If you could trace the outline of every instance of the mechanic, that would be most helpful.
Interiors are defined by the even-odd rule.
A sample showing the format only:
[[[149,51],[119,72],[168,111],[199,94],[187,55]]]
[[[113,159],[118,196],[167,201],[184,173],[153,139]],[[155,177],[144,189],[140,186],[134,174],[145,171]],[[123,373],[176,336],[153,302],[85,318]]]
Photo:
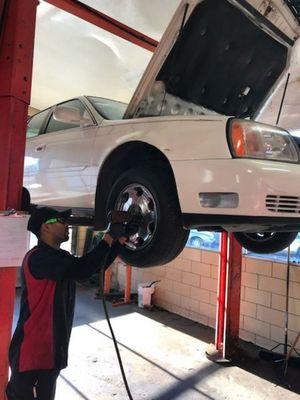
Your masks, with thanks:
[[[120,230],[120,224],[111,224],[110,233],[106,233],[97,246],[89,253],[81,257],[76,257],[64,250],[60,249],[60,245],[69,239],[69,229],[67,221],[71,214],[71,210],[60,212],[52,208],[42,207],[33,212],[28,223],[28,230],[34,233],[38,239],[38,244],[25,255],[21,270],[22,290],[19,320],[11,342],[9,353],[9,359],[11,370],[11,377],[6,389],[7,400],[49,400],[54,399],[57,378],[61,370],[67,366],[68,354],[68,348],[73,320],[75,301],[75,281],[88,278],[93,274],[103,268],[107,268],[115,259],[122,244],[127,240],[124,236],[115,241],[113,237],[120,237],[115,233]]]

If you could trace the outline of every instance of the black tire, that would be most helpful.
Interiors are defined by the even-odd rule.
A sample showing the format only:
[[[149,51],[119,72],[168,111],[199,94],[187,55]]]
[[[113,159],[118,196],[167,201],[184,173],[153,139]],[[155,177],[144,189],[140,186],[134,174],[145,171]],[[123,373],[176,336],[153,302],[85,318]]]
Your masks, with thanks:
[[[265,232],[263,233],[234,233],[234,236],[239,243],[246,249],[252,252],[263,254],[274,253],[282,250],[289,246],[295,239],[297,235],[297,232]]]
[[[143,247],[134,249],[124,245],[119,255],[127,264],[142,268],[166,264],[175,258],[183,249],[190,231],[183,229],[181,213],[177,196],[176,190],[169,175],[160,168],[148,167],[143,168],[131,169],[124,172],[115,182],[108,196],[106,211],[117,209],[126,209],[119,204],[121,194],[126,194],[126,188],[131,187],[135,189],[144,188],[154,201],[152,206],[155,211],[151,214],[155,215],[155,225],[152,223],[153,232],[150,234],[151,238],[144,241]]]

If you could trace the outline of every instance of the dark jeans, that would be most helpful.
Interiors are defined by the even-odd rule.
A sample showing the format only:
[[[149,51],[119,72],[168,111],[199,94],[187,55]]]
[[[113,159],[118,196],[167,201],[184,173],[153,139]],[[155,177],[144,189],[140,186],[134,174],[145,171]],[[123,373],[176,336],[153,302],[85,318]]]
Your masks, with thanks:
[[[41,400],[53,400],[55,396],[56,382],[58,376],[61,370],[32,370],[34,371],[20,372],[16,372],[12,371],[12,373],[6,389],[7,400],[32,400],[36,399]]]

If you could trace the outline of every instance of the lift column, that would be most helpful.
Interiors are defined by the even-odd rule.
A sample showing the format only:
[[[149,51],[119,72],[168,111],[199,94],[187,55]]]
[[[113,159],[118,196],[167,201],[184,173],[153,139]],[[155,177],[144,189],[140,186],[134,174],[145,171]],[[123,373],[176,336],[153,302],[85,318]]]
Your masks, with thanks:
[[[26,131],[26,126],[31,87],[34,39],[37,0],[0,0],[0,172],[0,211],[9,208],[19,209],[21,202]],[[0,400],[4,399],[4,393],[8,375],[8,363],[7,356],[11,335],[16,278],[16,268],[0,268]],[[0,248],[0,252],[6,250]]]
[[[215,351],[210,349],[207,355],[216,360],[230,359],[238,349],[240,312],[241,286],[242,254],[242,249],[240,245],[235,239],[232,233],[229,234],[225,232],[221,234],[221,245],[218,282],[218,295],[215,344]]]
[[[229,243],[228,250],[229,248],[228,262],[229,266],[228,270],[227,293],[227,311],[226,320],[225,343],[225,357],[230,358],[238,351],[239,341],[240,306],[241,296],[241,283],[242,261],[242,247],[235,239],[231,232],[229,235]]]

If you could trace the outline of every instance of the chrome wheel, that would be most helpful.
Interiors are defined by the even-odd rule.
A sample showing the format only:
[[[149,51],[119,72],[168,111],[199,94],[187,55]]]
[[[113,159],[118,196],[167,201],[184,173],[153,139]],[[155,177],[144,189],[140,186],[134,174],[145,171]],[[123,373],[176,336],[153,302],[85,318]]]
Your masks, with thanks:
[[[153,196],[149,190],[144,186],[136,182],[125,187],[122,190],[116,200],[115,209],[123,211],[127,211],[139,219],[139,229],[136,234],[131,236],[126,244],[126,247],[132,250],[139,250],[145,248],[152,240],[157,228],[157,207]]]

